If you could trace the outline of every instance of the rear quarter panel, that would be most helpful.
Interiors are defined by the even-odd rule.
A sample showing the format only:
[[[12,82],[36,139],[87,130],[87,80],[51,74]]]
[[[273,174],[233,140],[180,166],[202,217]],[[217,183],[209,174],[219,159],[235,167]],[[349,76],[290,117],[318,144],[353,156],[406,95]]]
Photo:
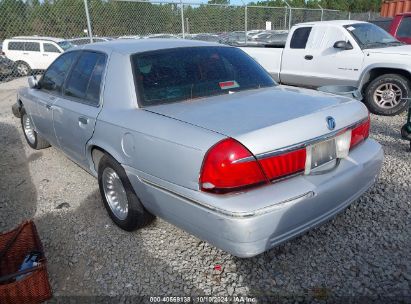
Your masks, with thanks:
[[[192,189],[198,189],[198,180],[203,158],[209,148],[225,136],[173,119],[138,108],[136,94],[129,56],[123,55],[113,52],[109,61],[105,85],[103,108],[97,120],[94,134],[88,145],[88,152],[94,146],[104,149],[123,165],[131,167],[139,171],[147,179],[155,177],[168,182]]]

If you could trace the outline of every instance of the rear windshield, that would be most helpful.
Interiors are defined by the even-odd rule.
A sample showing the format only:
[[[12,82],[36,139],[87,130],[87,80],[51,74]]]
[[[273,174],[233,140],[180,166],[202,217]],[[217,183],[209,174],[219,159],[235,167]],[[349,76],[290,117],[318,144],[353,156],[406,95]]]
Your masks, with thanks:
[[[240,91],[276,85],[268,73],[250,57],[238,48],[222,47],[201,47],[179,48],[154,51],[132,55],[132,62],[141,106],[149,106],[180,101],[209,96],[235,93]]]

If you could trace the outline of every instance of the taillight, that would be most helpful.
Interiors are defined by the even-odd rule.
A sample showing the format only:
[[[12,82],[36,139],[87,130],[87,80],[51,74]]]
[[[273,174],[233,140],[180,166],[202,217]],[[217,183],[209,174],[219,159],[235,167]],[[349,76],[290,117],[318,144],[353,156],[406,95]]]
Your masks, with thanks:
[[[281,178],[304,171],[305,170],[306,156],[306,149],[304,148],[275,156],[261,159],[258,160],[265,174],[269,180],[272,180]]]
[[[352,129],[351,136],[350,150],[356,146],[363,141],[369,137],[370,123],[370,117],[367,117],[369,118]]]
[[[241,144],[232,138],[228,138],[219,142],[210,149],[207,153],[204,160],[200,176],[200,186],[203,191],[222,193],[257,184],[267,182],[266,178],[263,173],[257,161],[250,151]]]

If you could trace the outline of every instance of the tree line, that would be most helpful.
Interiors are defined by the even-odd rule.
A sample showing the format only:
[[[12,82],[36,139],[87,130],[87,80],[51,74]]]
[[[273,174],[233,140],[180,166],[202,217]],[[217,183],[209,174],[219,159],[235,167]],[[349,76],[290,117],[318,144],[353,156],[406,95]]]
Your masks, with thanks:
[[[0,0],[0,40],[19,35],[36,35],[69,38],[86,36],[87,22],[83,0]],[[93,34],[99,36],[143,35],[159,33],[172,33],[177,34],[182,32],[180,3],[161,3],[101,0],[88,0]],[[194,33],[238,31],[245,30],[245,10],[242,6],[184,5],[184,23],[186,32]],[[288,25],[286,9],[249,8],[247,21],[248,29],[265,28],[265,21],[271,21],[274,28],[283,29]],[[360,0],[352,1],[322,0],[321,5],[325,8],[330,8],[348,11],[378,9],[380,4],[379,0]],[[318,12],[301,11],[293,15],[296,22],[319,20]],[[291,5],[297,7],[317,8],[318,0],[288,0]],[[285,7],[284,2],[280,0],[251,2],[251,5],[261,5]],[[227,4],[229,0],[210,0],[214,3],[221,1]]]

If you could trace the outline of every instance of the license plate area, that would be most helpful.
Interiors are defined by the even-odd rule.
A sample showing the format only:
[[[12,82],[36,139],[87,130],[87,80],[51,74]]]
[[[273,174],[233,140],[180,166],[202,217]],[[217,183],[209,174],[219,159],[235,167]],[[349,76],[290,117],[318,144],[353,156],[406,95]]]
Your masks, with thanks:
[[[315,144],[307,147],[307,156],[305,173],[308,174],[312,171],[316,170],[320,170],[321,167],[332,162],[335,163],[337,158],[336,143],[334,138],[332,139],[321,142]]]

